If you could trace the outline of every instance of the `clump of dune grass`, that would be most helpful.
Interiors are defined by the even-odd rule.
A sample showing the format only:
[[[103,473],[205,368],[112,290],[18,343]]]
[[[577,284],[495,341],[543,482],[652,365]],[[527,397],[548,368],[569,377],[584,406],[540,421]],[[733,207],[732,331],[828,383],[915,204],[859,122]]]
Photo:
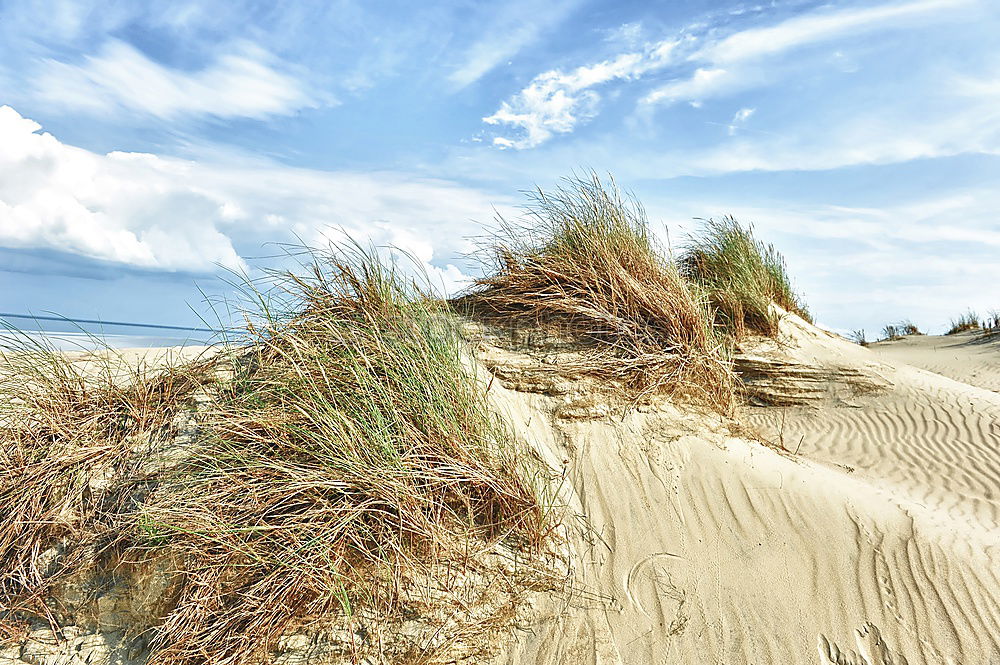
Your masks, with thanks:
[[[104,584],[133,570],[135,580],[158,569],[166,582],[163,597],[124,629],[149,644],[148,663],[238,665],[267,661],[283,636],[324,622],[332,624],[347,658],[424,659],[464,638],[467,649],[488,649],[490,634],[508,625],[518,600],[530,585],[557,583],[540,554],[551,539],[556,520],[542,463],[519,445],[503,422],[491,412],[446,304],[375,253],[348,246],[312,254],[306,274],[271,273],[268,284],[247,284],[257,306],[248,313],[248,334],[239,345],[209,359],[150,369],[108,352],[80,359],[37,344],[25,336],[2,356],[0,380],[0,585],[0,637],[18,639],[28,618],[60,623],[59,585],[94,573]],[[421,643],[390,643],[392,627],[421,616],[432,630]],[[176,417],[196,418],[196,435],[177,438]]]
[[[653,392],[696,395],[726,410],[731,404],[734,381],[725,341],[714,329],[706,298],[698,287],[686,281],[652,236],[643,207],[634,197],[622,193],[612,181],[605,183],[595,174],[567,179],[554,191],[531,191],[523,216],[515,220],[499,218],[495,231],[482,241],[480,256],[486,273],[456,304],[473,316],[500,325],[529,325],[579,340],[588,351],[581,370],[599,377],[612,379],[637,396]]]
[[[1000,310],[991,310],[982,322],[982,327],[985,333],[991,335],[1000,333]]]
[[[957,318],[951,320],[949,329],[946,334],[950,335],[975,330],[980,330],[982,327],[980,319],[977,313],[971,310],[969,310]]]
[[[718,322],[738,339],[754,333],[774,337],[778,334],[778,316],[772,307],[774,303],[812,323],[811,317],[803,301],[793,290],[782,255],[771,245],[758,240],[754,235],[752,227],[744,227],[730,215],[719,219],[702,220],[702,229],[690,238],[680,258],[682,272],[706,290],[715,309]]]
[[[6,327],[0,358],[0,507],[0,619],[12,620],[19,616],[39,616],[55,621],[46,599],[55,584],[94,565],[105,553],[120,545],[135,514],[134,493],[148,479],[146,453],[198,385],[205,380],[205,365],[195,361],[185,365],[162,363],[155,370],[108,349],[70,357],[38,339]]]
[[[852,330],[850,334],[849,332],[848,339],[851,341],[861,346],[865,347],[869,346],[869,342],[866,336],[866,331],[863,329]]]
[[[906,336],[923,334],[915,323],[908,319],[905,319],[897,323],[888,324],[883,328],[881,341],[895,341]]]
[[[895,341],[901,339],[904,334],[898,326],[894,324],[887,324],[882,331],[882,337],[880,341]]]
[[[271,291],[254,291],[260,305],[248,324],[252,341],[235,366],[232,381],[219,390],[203,424],[205,434],[181,472],[163,480],[142,507],[133,557],[168,551],[183,561],[184,581],[177,603],[156,631],[151,662],[162,664],[240,664],[260,661],[284,634],[318,617],[334,614],[348,621],[367,615],[369,629],[387,625],[413,611],[405,605],[419,579],[439,575],[439,584],[470,585],[479,555],[503,546],[527,571],[549,533],[549,518],[531,482],[530,457],[517,449],[509,429],[489,410],[483,388],[472,373],[452,318],[428,290],[370,252],[341,246],[313,256],[309,274],[274,274]]]

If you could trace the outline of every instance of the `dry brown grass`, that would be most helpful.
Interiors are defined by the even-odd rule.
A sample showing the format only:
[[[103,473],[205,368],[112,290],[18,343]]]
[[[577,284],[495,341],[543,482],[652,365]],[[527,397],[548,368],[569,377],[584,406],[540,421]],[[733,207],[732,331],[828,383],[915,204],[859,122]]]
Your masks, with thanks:
[[[508,627],[520,599],[532,585],[556,583],[542,555],[556,525],[541,461],[526,452],[490,409],[445,303],[371,253],[343,246],[314,256],[307,275],[274,274],[267,293],[248,285],[259,306],[250,316],[249,340],[215,366],[198,364],[152,372],[120,363],[95,361],[85,368],[48,349],[21,348],[5,357],[0,502],[13,508],[0,516],[0,620],[42,616],[55,623],[52,592],[65,577],[105,566],[142,570],[171,561],[176,567],[163,613],[129,629],[150,636],[149,663],[239,665],[267,661],[282,636],[320,621],[334,626],[345,657],[432,660],[459,642],[488,653],[491,633]],[[158,464],[153,446],[175,435],[170,423],[197,390],[208,403],[198,417],[199,433],[170,464]],[[379,642],[395,626],[416,616],[435,629],[421,642],[390,645]]]
[[[898,340],[906,336],[921,335],[923,334],[915,323],[908,319],[905,319],[897,323],[887,324],[882,331],[882,338],[878,341],[893,341]]]
[[[694,395],[726,411],[731,407],[734,381],[725,340],[716,334],[704,294],[680,275],[674,263],[665,256],[650,233],[643,208],[634,198],[622,194],[612,181],[606,185],[593,173],[590,177],[569,179],[556,191],[532,193],[523,218],[515,221],[500,218],[497,230],[483,241],[482,255],[487,275],[477,280],[473,289],[454,303],[466,313],[495,325],[528,325],[579,340],[590,350],[581,369],[602,378],[613,379],[636,397],[655,392]]]
[[[547,537],[550,521],[531,483],[531,458],[519,455],[512,434],[489,410],[482,387],[472,375],[452,320],[421,286],[357,248],[341,248],[316,258],[309,276],[277,275],[289,316],[268,309],[250,330],[254,341],[239,364],[234,380],[219,395],[205,425],[210,434],[197,448],[183,474],[161,484],[143,508],[142,526],[154,551],[165,545],[183,558],[186,580],[178,603],[158,631],[153,659],[158,663],[238,664],[262,658],[281,636],[308,619],[329,615],[364,616],[370,628],[398,621],[415,580],[444,570],[469,572],[500,545],[529,570]]]
[[[983,331],[988,335],[993,335],[1000,334],[1000,310],[990,310],[982,323]]]
[[[969,310],[957,318],[951,320],[949,330],[945,333],[948,335],[971,331],[981,330],[983,326],[978,314],[971,310]]]
[[[68,575],[77,574],[120,545],[136,512],[134,495],[148,479],[144,456],[204,376],[205,365],[199,362],[153,369],[130,362],[110,351],[73,361],[63,354],[10,330],[11,341],[0,354],[0,503],[4,508],[0,515],[0,614],[9,619],[22,611],[54,620],[46,600],[51,589]]]

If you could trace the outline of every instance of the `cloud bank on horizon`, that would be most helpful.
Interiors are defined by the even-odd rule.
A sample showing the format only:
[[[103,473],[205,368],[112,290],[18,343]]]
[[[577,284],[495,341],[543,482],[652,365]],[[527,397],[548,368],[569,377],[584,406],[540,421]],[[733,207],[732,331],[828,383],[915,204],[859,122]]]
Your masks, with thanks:
[[[0,5],[0,279],[5,287],[0,309],[49,309],[112,318],[127,301],[134,316],[188,320],[193,278],[225,269],[245,270],[270,242],[318,241],[341,229],[358,238],[397,245],[417,256],[437,282],[454,291],[475,269],[465,256],[496,210],[514,215],[518,189],[552,185],[575,168],[606,170],[644,199],[653,219],[683,231],[693,218],[734,212],[783,249],[819,320],[837,328],[874,327],[905,315],[932,329],[963,307],[999,307],[985,287],[1000,280],[997,177],[1000,173],[1000,55],[990,46],[1000,26],[1000,6],[986,0],[892,0],[880,2],[696,2],[664,7],[590,0],[559,0],[540,10],[524,0],[493,6],[446,2],[376,6],[361,2],[213,3],[197,0],[154,6],[54,1]],[[121,299],[67,297],[69,273],[76,291],[92,276],[120,281]],[[144,305],[143,285],[154,283],[164,299]]]

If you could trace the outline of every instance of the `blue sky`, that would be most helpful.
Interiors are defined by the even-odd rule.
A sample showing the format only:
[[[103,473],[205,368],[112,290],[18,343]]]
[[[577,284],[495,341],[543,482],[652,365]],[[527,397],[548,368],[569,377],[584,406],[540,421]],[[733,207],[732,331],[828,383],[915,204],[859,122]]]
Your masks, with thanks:
[[[465,256],[495,211],[514,215],[523,189],[554,186],[560,177],[587,168],[611,174],[644,202],[654,226],[677,245],[698,218],[734,214],[784,251],[796,282],[822,324],[842,331],[865,326],[870,333],[905,316],[934,331],[965,308],[1000,308],[1000,49],[1000,4],[990,0],[703,2],[603,2],[599,1],[370,3],[358,2],[0,2],[0,312],[55,312],[72,317],[196,325],[202,293],[223,293],[218,267],[253,270],[279,243],[298,238],[315,243],[337,226],[362,239],[398,245],[424,261],[435,280],[454,290],[476,269]]]

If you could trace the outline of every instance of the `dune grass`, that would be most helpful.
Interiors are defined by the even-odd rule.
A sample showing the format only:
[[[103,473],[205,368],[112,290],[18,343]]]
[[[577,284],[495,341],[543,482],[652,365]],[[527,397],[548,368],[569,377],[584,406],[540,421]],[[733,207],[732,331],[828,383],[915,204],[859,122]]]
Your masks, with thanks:
[[[17,348],[5,355],[0,500],[7,509],[0,517],[0,620],[33,615],[57,623],[47,599],[60,580],[96,564],[141,568],[167,560],[176,565],[163,614],[129,630],[150,637],[149,663],[239,665],[264,661],[283,635],[323,617],[339,619],[349,645],[346,657],[429,658],[435,645],[447,645],[456,615],[474,614],[479,642],[510,618],[511,608],[463,608],[476,585],[499,584],[514,603],[528,585],[552,582],[540,556],[556,525],[542,464],[518,444],[504,422],[491,411],[446,304],[375,253],[347,245],[312,254],[307,274],[272,273],[267,283],[247,285],[257,307],[248,313],[249,340],[212,364],[195,363],[154,372],[98,358],[85,369],[50,349]],[[405,618],[436,612],[440,635],[414,653],[393,653],[377,639]],[[207,402],[197,417],[199,434],[168,464],[156,462],[152,444],[177,435],[171,423],[197,390]]]
[[[981,329],[982,325],[978,314],[971,310],[968,311],[956,318],[951,320],[949,330],[945,333],[949,335]]]
[[[156,369],[129,360],[109,349],[72,358],[44,343],[10,328],[6,330],[4,349],[0,350],[0,507],[0,620],[26,613],[54,621],[46,598],[55,584],[94,565],[105,552],[121,544],[135,515],[134,493],[148,480],[147,451],[206,375],[206,365],[198,360],[181,365],[163,361]]]
[[[354,248],[339,248],[315,258],[309,276],[276,275],[283,308],[275,312],[272,299],[250,329],[254,342],[237,364],[234,378],[220,393],[205,425],[208,432],[181,476],[165,481],[144,504],[142,523],[148,546],[156,552],[164,542],[184,559],[186,580],[177,605],[157,632],[152,659],[158,663],[245,663],[261,657],[284,633],[309,616],[370,614],[372,626],[396,619],[404,612],[404,590],[416,572],[444,563],[454,571],[467,569],[478,553],[501,541],[514,550],[537,553],[548,531],[547,516],[524,470],[526,456],[517,453],[512,435],[488,407],[483,389],[470,370],[454,323],[425,289],[373,255]]]
[[[989,312],[982,322],[982,328],[986,333],[991,335],[1000,333],[1000,310],[990,310]]]
[[[871,343],[867,340],[866,331],[863,329],[852,330],[850,334],[849,332],[848,339],[851,341],[863,347],[867,347]]]
[[[680,258],[682,272],[706,290],[715,309],[718,323],[723,326],[738,340],[752,333],[775,337],[778,332],[778,315],[772,308],[772,302],[812,323],[811,317],[803,301],[793,290],[782,255],[771,245],[763,243],[754,236],[752,227],[745,227],[732,217],[728,216],[718,220],[713,219],[703,220],[702,229],[690,238]]]
[[[915,323],[908,319],[905,319],[899,322],[891,324],[887,324],[882,331],[882,337],[880,341],[894,341],[909,335],[921,335],[923,334]]]
[[[881,334],[882,336],[879,341],[895,341],[901,339],[904,335],[900,327],[894,324],[887,324],[883,329]]]
[[[468,293],[454,302],[464,311],[495,324],[535,326],[580,341],[589,351],[582,370],[599,377],[612,379],[636,396],[654,392],[695,395],[724,410],[731,406],[734,382],[725,338],[716,332],[705,296],[697,286],[686,281],[652,236],[643,207],[632,197],[621,192],[613,181],[604,184],[596,174],[566,179],[555,191],[532,191],[522,217],[516,220],[500,218],[496,230],[482,242],[481,258],[485,273]]]

